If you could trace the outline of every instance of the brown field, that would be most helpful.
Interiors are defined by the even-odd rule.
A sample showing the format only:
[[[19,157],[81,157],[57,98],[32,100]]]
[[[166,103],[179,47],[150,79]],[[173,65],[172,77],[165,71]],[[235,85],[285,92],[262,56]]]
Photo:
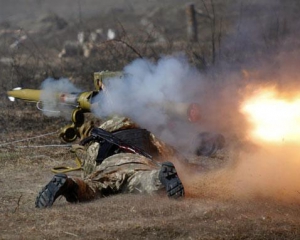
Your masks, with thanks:
[[[211,158],[202,157],[190,159],[191,164],[175,163],[186,189],[186,198],[179,201],[170,200],[162,196],[118,195],[96,200],[88,203],[70,204],[60,197],[50,209],[36,209],[34,203],[38,192],[52,178],[51,168],[62,165],[75,166],[74,157],[67,147],[58,147],[62,142],[58,137],[59,128],[69,123],[71,119],[47,117],[37,110],[34,103],[12,102],[7,101],[6,91],[18,86],[25,88],[39,88],[44,79],[50,76],[54,78],[67,77],[78,87],[88,90],[93,90],[92,73],[101,70],[120,70],[134,59],[142,56],[156,61],[162,54],[185,53],[191,65],[195,66],[211,81],[221,78],[223,82],[212,82],[214,87],[231,85],[230,90],[237,92],[242,83],[230,80],[237,77],[240,68],[259,69],[262,76],[269,78],[285,74],[295,79],[287,86],[284,81],[281,87],[299,86],[299,44],[297,28],[299,24],[298,14],[300,5],[297,1],[243,1],[236,0],[194,1],[196,7],[211,14],[215,11],[215,25],[205,17],[198,19],[199,42],[193,44],[186,41],[185,1],[173,0],[157,1],[123,0],[105,1],[85,0],[71,1],[67,0],[50,2],[39,0],[14,1],[0,0],[0,118],[1,122],[0,139],[0,214],[0,239],[112,239],[300,239],[300,185],[298,153],[293,154],[272,150],[271,158],[263,153],[253,154],[257,147],[243,142],[239,134],[247,129],[236,124],[237,120],[227,119],[230,110],[221,111],[219,106],[230,103],[234,96],[230,94],[231,100],[225,102],[211,96],[207,98],[217,105],[208,106],[207,113],[216,116],[209,126],[214,126],[227,137],[226,148]],[[79,56],[59,59],[58,55],[65,40],[76,40],[77,30],[93,31],[100,26],[106,30],[110,28],[117,29],[120,35],[117,41],[99,41],[89,58]],[[144,16],[155,25],[154,29],[164,36],[165,42],[159,42],[139,23]],[[25,34],[28,38],[13,50],[8,46]],[[52,16],[59,16],[69,24],[60,29],[59,20]],[[283,157],[286,162],[277,165],[271,160]],[[257,28],[264,33],[263,38],[258,38]],[[244,32],[251,33],[252,40],[243,36]],[[79,176],[78,171],[69,174]],[[212,40],[212,28],[215,34]],[[257,155],[259,162],[254,161]],[[258,21],[253,25],[248,23]]]

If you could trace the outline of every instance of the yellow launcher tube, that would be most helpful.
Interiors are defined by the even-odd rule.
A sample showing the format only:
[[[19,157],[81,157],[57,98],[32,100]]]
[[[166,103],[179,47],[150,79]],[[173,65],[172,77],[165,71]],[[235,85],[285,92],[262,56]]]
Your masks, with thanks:
[[[29,89],[19,89],[21,90],[16,90],[8,91],[7,94],[10,98],[11,97],[27,101],[34,102],[40,102],[41,90]]]
[[[90,111],[91,109],[91,98],[93,94],[93,91],[89,91],[91,92],[82,92],[79,96],[77,100],[78,103],[81,109],[85,111]]]

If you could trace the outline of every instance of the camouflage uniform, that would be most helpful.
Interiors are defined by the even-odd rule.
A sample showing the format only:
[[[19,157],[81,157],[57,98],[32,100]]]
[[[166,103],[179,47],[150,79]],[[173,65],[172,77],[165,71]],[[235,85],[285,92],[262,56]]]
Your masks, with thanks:
[[[99,196],[122,192],[123,193],[150,193],[163,189],[163,185],[159,180],[159,176],[160,166],[157,165],[149,159],[137,154],[125,153],[121,153],[112,156],[104,160],[101,164],[96,167],[96,171],[89,175],[83,180],[88,184],[95,194]]]
[[[97,164],[96,160],[100,146],[100,143],[95,142],[91,144],[86,149],[77,145],[73,147],[74,151],[79,159],[81,159],[83,172],[82,177],[84,178],[98,170]],[[110,132],[114,132],[119,130],[139,128],[139,126],[133,122],[129,118],[115,116],[101,124],[100,128]],[[156,160],[164,159],[164,160],[170,157],[175,155],[175,150],[158,139],[150,132],[150,140],[153,145],[157,151],[157,154],[155,154]],[[83,127],[82,131],[83,139],[85,136],[83,135],[89,135],[84,132],[89,131]],[[143,161],[143,164],[149,164],[154,165],[149,158],[147,161]],[[118,155],[110,157],[108,160],[111,161],[116,158],[119,159]],[[104,162],[98,166],[102,168],[103,164],[106,165]],[[137,161],[137,157],[134,157],[133,161]],[[138,158],[142,158],[143,157],[137,154]]]
[[[59,195],[64,195],[69,202],[79,202],[118,193],[150,193],[159,192],[163,190],[167,191],[168,196],[177,198],[184,195],[183,187],[173,164],[169,162],[161,163],[145,157],[139,154],[127,153],[120,153],[107,157],[101,164],[97,164],[96,160],[100,146],[99,142],[93,142],[86,147],[78,146],[73,148],[78,158],[82,160],[83,178],[72,178],[68,177],[64,174],[56,174],[53,178],[42,190],[39,194],[36,201],[36,207],[47,207],[52,205],[55,200]],[[139,127],[128,118],[120,117],[115,117],[101,124],[100,128],[112,132],[119,130]],[[173,149],[167,146],[150,133],[150,142],[155,146],[157,159],[174,153]],[[85,125],[81,130],[81,134],[83,138],[89,134],[91,127]]]

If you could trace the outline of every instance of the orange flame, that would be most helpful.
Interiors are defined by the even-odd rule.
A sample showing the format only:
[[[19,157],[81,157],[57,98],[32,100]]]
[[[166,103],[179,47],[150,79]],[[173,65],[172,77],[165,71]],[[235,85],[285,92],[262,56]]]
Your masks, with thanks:
[[[241,112],[245,114],[250,123],[252,124],[253,128],[250,134],[252,138],[270,142],[285,142],[300,143],[300,95],[293,98],[283,97],[273,88],[267,88],[257,92],[243,102],[241,108]]]

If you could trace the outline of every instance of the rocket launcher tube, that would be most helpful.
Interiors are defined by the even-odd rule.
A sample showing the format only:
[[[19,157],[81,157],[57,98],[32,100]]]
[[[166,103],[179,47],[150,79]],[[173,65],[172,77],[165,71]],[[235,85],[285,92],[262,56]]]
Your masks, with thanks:
[[[91,107],[91,98],[95,96],[98,92],[97,92],[89,91],[91,92],[72,93],[60,93],[59,96],[59,101],[62,103],[73,105],[75,105],[79,108],[86,112],[90,111]]]
[[[10,100],[13,101],[14,101],[16,97],[16,99],[20,99],[26,101],[32,102],[36,102],[40,101],[41,91],[42,90],[28,89],[15,89],[11,91],[8,91],[7,94],[8,95]]]
[[[89,112],[91,107],[91,98],[97,94],[99,92],[90,91],[89,92],[71,93],[63,93],[59,92],[54,94],[54,97],[55,98],[51,99],[59,104],[60,103],[73,106],[74,107],[79,108],[86,112]],[[43,100],[42,93],[45,90],[27,89],[13,89],[12,91],[8,91],[7,94],[10,100],[13,101],[16,99],[19,99],[30,102],[45,102],[45,100]]]
[[[12,91],[8,91],[7,94],[10,100],[13,101],[17,98],[26,101],[33,102],[37,102],[37,108],[42,111],[55,113],[64,112],[68,112],[71,106],[73,109],[71,116],[71,119],[73,123],[61,129],[60,137],[67,142],[71,142],[75,141],[78,136],[78,129],[84,122],[84,112],[90,112],[92,99],[95,96],[100,92],[96,91],[80,92],[73,93],[57,92],[53,92],[44,90],[28,89],[15,88]],[[64,109],[63,106],[69,106],[69,109]],[[39,103],[42,103],[43,107],[39,107]]]

